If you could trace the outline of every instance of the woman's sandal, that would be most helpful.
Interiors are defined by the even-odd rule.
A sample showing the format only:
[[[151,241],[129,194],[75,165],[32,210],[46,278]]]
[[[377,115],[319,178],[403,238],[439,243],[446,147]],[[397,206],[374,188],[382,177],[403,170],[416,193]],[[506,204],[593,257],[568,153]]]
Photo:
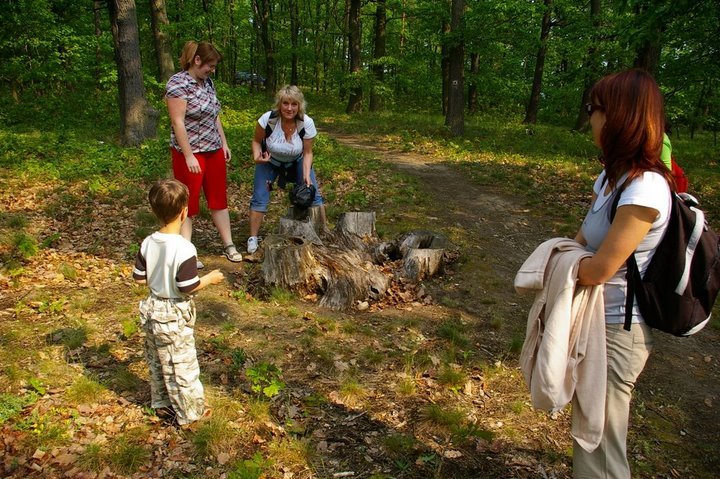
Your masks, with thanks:
[[[242,255],[237,250],[234,244],[232,243],[224,247],[224,254],[227,259],[232,262],[242,262]]]

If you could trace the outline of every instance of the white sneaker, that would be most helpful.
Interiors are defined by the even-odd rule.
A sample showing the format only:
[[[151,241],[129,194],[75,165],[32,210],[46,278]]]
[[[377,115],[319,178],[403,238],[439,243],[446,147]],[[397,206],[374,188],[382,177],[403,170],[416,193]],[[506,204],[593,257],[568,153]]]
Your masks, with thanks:
[[[247,251],[250,255],[257,251],[258,247],[258,239],[256,236],[252,236],[248,238],[247,243]]]
[[[198,270],[202,269],[206,266],[198,259],[196,259],[196,266]]]

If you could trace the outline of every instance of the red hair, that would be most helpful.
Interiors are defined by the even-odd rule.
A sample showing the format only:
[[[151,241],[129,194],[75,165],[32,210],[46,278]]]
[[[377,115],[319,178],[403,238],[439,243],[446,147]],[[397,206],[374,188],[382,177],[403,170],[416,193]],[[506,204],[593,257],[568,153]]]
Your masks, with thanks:
[[[673,191],[675,187],[672,175],[660,158],[665,128],[665,119],[662,95],[656,82],[648,72],[638,69],[633,69],[606,76],[597,82],[591,92],[592,101],[601,106],[607,119],[600,133],[600,141],[606,175],[611,187],[615,186],[624,173],[628,173],[627,181],[631,181],[646,171],[656,171],[664,176]]]

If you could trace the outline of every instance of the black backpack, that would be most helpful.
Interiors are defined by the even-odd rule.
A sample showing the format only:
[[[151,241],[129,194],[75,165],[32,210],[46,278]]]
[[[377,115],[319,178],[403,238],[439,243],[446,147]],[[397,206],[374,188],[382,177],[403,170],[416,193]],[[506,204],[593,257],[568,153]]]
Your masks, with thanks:
[[[671,206],[668,227],[649,263],[644,277],[640,276],[634,253],[627,260],[627,293],[624,329],[630,330],[632,315],[633,298],[636,299],[644,321],[649,326],[677,336],[689,336],[701,330],[710,320],[712,309],[720,288],[720,246],[718,236],[706,223],[703,211],[697,208],[698,203],[691,195],[671,193]],[[611,222],[615,215],[620,197],[624,188],[624,184],[615,195],[611,210]]]

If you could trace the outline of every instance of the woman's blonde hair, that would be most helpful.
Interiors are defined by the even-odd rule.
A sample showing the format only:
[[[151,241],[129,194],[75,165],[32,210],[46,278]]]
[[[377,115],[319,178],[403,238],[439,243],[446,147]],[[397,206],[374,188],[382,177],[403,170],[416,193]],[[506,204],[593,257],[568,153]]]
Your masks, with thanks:
[[[285,85],[276,92],[274,109],[279,111],[283,99],[288,98],[298,103],[299,106],[296,118],[303,121],[306,109],[306,104],[303,93],[301,91],[296,85]]]
[[[215,61],[219,62],[222,58],[221,54],[216,49],[211,43],[203,41],[199,43],[191,40],[186,42],[183,48],[179,61],[183,70],[188,71],[193,64],[195,57],[199,56],[203,65],[211,61]]]

